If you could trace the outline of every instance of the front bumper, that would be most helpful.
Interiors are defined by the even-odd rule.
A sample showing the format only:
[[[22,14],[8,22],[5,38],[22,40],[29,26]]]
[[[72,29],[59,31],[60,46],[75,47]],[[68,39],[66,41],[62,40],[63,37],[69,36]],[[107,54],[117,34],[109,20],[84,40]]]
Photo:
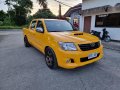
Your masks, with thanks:
[[[56,54],[57,59],[58,63],[58,67],[59,66],[63,68],[70,69],[75,68],[89,64],[95,62],[99,60],[103,57],[103,46],[102,45],[97,49],[86,51],[78,51],[80,50],[76,51],[65,51],[60,49],[55,52]],[[91,54],[93,53],[99,53],[98,57],[94,58],[93,59],[82,62],[81,61],[80,59],[82,58],[86,58],[87,57]],[[73,62],[71,63],[67,63],[66,60],[67,60],[70,59],[74,60],[74,64]]]

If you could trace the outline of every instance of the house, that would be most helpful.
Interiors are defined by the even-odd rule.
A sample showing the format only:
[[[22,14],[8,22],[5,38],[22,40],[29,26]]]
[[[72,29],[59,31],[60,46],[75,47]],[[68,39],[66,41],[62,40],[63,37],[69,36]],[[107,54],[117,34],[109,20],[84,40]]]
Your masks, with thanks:
[[[81,18],[81,23],[82,21],[80,29],[81,30],[85,32],[89,32],[88,33],[92,30],[93,30],[97,31],[102,32],[102,29],[105,28],[106,28],[106,29],[109,33],[112,40],[119,40],[120,42],[120,0],[83,0],[82,5],[82,11],[79,13],[82,15]]]
[[[80,28],[80,13],[82,8],[81,3],[75,6],[70,8],[64,15],[64,17],[70,17],[69,21],[73,26],[75,22],[76,23],[78,24],[78,28]]]

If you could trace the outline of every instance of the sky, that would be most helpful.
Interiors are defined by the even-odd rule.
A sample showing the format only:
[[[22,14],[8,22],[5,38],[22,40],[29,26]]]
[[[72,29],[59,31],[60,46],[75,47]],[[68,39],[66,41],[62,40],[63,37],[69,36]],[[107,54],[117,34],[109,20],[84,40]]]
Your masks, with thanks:
[[[48,2],[48,9],[49,7],[51,11],[56,15],[58,15],[58,9],[59,11],[58,7],[59,9],[59,4],[53,0],[47,0]],[[72,7],[82,2],[82,0],[58,0]],[[38,0],[32,0],[33,2],[33,7],[31,15],[32,14],[33,15],[36,11],[37,13],[37,10],[41,8],[37,1]],[[4,3],[5,0],[0,0],[0,10],[8,11],[7,10],[8,8],[7,7]],[[62,5],[62,15],[64,15],[64,13],[71,7],[69,7]]]

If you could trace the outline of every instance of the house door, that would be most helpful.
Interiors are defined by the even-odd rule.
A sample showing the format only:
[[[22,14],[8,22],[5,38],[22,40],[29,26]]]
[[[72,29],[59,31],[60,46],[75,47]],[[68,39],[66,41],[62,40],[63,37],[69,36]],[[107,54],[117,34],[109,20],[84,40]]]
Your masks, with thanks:
[[[88,17],[84,17],[84,32],[89,33],[90,33],[91,25],[91,16],[86,16]]]

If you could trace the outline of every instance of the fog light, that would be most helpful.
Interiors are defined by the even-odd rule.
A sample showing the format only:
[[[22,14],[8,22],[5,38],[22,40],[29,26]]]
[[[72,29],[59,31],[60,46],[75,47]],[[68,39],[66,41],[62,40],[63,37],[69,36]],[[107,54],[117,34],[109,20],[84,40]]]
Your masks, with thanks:
[[[66,63],[74,63],[74,60],[73,59],[70,59],[66,60]]]
[[[70,58],[69,60],[66,60],[66,63],[71,63],[71,62]]]

